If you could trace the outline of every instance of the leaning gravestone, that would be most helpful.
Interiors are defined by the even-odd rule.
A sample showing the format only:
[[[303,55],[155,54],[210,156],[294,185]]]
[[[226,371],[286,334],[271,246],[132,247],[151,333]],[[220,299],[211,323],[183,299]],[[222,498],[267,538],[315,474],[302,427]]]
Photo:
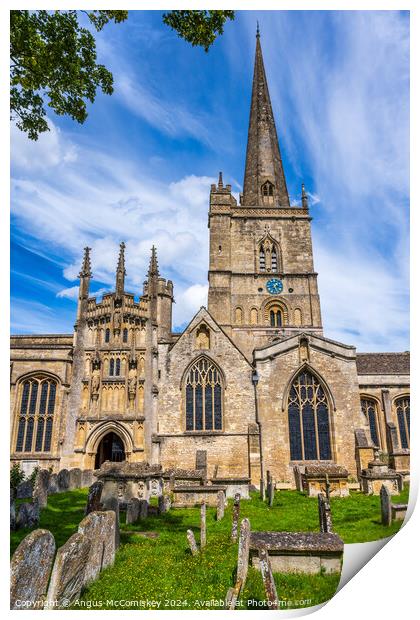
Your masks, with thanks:
[[[50,474],[49,470],[43,469],[39,469],[36,476],[35,481],[33,492],[33,499],[38,501],[39,507],[43,508],[47,506],[48,496],[48,490]]]
[[[318,493],[318,507],[319,515],[320,533],[333,533],[332,521],[330,503],[322,493]]]
[[[74,468],[69,471],[69,489],[72,490],[81,488],[82,476],[82,471],[78,468]]]
[[[263,548],[259,550],[259,554],[260,568],[262,576],[264,586],[270,610],[271,609],[278,609],[278,598],[275,584],[270,562],[268,553],[266,549]]]
[[[89,488],[88,493],[87,506],[86,504],[85,516],[94,511],[100,511],[102,508],[101,500],[100,502],[103,486],[103,481],[97,481],[92,484]]]
[[[225,495],[224,491],[220,490],[219,490],[217,494],[217,500],[216,517],[217,521],[221,520],[224,516],[225,504]]]
[[[245,518],[241,522],[239,538],[238,551],[237,576],[237,581],[241,581],[239,588],[238,595],[239,596],[245,584],[248,571],[249,559],[250,538],[251,528],[249,519]]]
[[[55,543],[53,535],[49,531],[40,529],[32,532],[22,540],[12,557],[10,571],[10,609],[23,609],[17,602],[22,600],[30,602],[30,609],[41,609],[47,588],[55,552]]]
[[[133,524],[138,520],[140,511],[140,500],[137,498],[132,498],[127,502],[126,519],[126,524]]]
[[[192,530],[187,530],[187,539],[193,556],[198,554],[198,549],[194,534]]]
[[[91,541],[91,546],[84,576],[84,585],[91,583],[98,577],[102,569],[113,564],[115,559],[115,513],[111,511],[106,512],[92,512],[81,521],[79,525],[78,532]]]
[[[113,496],[108,496],[105,500],[102,505],[102,511],[113,511],[115,514],[115,544],[116,550],[119,546],[120,542],[120,530],[119,507],[119,502],[117,497]]]
[[[30,503],[28,502],[22,503],[19,507],[16,522],[17,528],[33,528],[39,526],[40,515],[40,511],[38,501],[34,500],[35,501]]]
[[[91,540],[83,534],[77,532],[71,536],[65,544],[58,549],[51,576],[45,609],[63,609],[68,608],[73,601],[79,597],[84,583],[85,572],[89,558],[91,546]]]
[[[56,474],[51,474],[49,479],[48,490],[48,495],[55,494],[59,492],[58,481],[58,475]]]
[[[64,492],[68,490],[69,488],[69,471],[66,469],[62,469],[58,474],[58,484],[59,492]]]
[[[386,526],[390,526],[392,522],[391,496],[388,488],[383,484],[380,491],[381,509],[381,518],[382,524]]]

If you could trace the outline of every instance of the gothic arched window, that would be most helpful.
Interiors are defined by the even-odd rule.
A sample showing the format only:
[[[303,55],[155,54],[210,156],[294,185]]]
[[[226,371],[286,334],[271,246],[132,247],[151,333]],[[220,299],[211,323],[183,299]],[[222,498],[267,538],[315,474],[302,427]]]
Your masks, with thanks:
[[[34,377],[23,381],[21,389],[21,396],[19,406],[19,417],[16,441],[16,452],[49,452],[51,448],[54,411],[55,407],[57,387],[57,382],[53,379],[42,377]]]
[[[332,457],[330,432],[329,409],[326,394],[319,381],[306,369],[294,379],[290,391],[288,401],[289,439],[290,447],[290,460],[330,460]]]
[[[262,186],[262,190],[263,202],[273,203],[274,190],[274,186],[270,181],[266,181]]]
[[[108,327],[105,331],[105,339],[104,337],[105,343],[109,343],[110,339],[110,330]]]
[[[128,329],[126,328],[124,328],[123,333],[123,342],[126,343],[128,342]]]
[[[115,368],[115,361],[112,357],[109,362],[109,376],[114,376]]]
[[[222,430],[222,384],[221,373],[214,363],[210,361],[207,357],[200,357],[191,367],[185,379],[185,398],[186,430],[192,431],[215,430]]]
[[[376,401],[372,399],[367,399],[363,398],[361,401],[361,408],[362,412],[368,421],[370,430],[371,439],[374,445],[380,448],[380,440],[378,420],[377,407]]]
[[[401,448],[406,448],[407,450],[410,446],[410,396],[406,396],[397,399],[395,403],[398,425],[400,437]]]
[[[120,358],[116,358],[115,363],[115,376],[120,376],[121,370],[121,362]]]

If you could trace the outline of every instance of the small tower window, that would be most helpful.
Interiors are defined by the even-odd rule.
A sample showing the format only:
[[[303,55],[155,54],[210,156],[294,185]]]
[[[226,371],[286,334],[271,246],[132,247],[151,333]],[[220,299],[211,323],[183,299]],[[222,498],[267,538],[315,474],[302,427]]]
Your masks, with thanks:
[[[109,343],[110,339],[110,330],[108,327],[105,331],[105,343]]]
[[[115,360],[112,358],[109,363],[109,376],[114,376],[115,368]]]
[[[282,325],[282,319],[281,310],[278,308],[274,308],[270,310],[270,326],[273,327],[281,327]]]
[[[124,328],[123,333],[123,342],[126,343],[128,342],[128,329],[126,328]]]
[[[117,358],[115,362],[115,376],[120,376],[121,366],[121,362],[120,358]]]
[[[262,192],[263,202],[265,203],[272,204],[274,201],[274,186],[270,181],[266,181],[262,186]]]

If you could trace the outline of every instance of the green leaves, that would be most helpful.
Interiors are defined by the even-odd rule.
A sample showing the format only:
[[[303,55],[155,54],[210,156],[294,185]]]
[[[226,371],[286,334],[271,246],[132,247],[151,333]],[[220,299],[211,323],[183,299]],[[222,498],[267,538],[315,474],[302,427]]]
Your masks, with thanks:
[[[175,10],[163,15],[163,21],[178,33],[179,36],[189,42],[194,46],[202,46],[206,52],[213,43],[218,35],[223,34],[223,28],[227,19],[234,20],[234,11],[210,10]]]
[[[26,132],[30,139],[36,140],[40,133],[48,130],[46,103],[57,115],[67,115],[82,124],[87,118],[87,102],[94,102],[98,87],[106,94],[113,94],[113,76],[104,66],[97,63],[95,38],[88,29],[80,26],[77,11],[13,11],[11,13],[11,64],[10,69],[11,91],[11,119],[15,121],[19,129]],[[128,11],[93,11],[85,14],[98,32],[110,21],[120,22],[127,18]]]

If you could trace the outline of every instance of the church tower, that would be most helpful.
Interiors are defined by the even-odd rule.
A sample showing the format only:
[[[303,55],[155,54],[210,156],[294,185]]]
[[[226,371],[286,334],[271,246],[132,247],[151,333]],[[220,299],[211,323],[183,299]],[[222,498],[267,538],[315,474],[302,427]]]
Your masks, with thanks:
[[[314,271],[310,220],[306,193],[303,184],[301,206],[291,206],[286,183],[264,66],[259,32],[257,29],[255,59],[244,182],[239,206],[231,193],[231,185],[224,185],[221,172],[218,183],[211,186],[209,218],[210,240],[208,309],[211,314],[250,360],[253,349],[263,347],[277,339],[283,339],[300,331],[322,333],[321,313],[317,284],[317,275]]]

